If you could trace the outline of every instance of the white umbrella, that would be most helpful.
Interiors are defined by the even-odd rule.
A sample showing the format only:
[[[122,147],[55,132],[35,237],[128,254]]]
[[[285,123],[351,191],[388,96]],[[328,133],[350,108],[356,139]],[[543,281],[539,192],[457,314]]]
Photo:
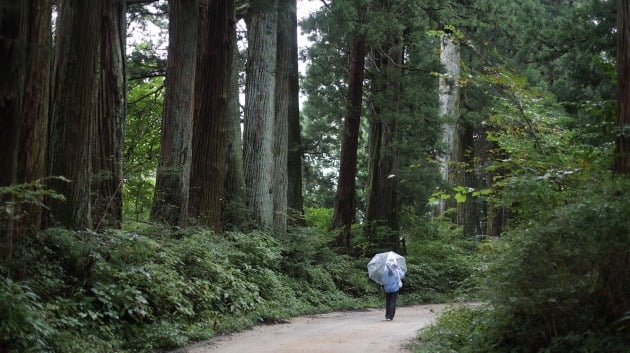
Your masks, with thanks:
[[[380,284],[383,284],[382,281],[383,274],[387,265],[390,264],[394,264],[398,266],[403,273],[407,273],[407,268],[405,258],[397,253],[392,251],[381,253],[374,255],[367,265],[368,273],[369,278]]]

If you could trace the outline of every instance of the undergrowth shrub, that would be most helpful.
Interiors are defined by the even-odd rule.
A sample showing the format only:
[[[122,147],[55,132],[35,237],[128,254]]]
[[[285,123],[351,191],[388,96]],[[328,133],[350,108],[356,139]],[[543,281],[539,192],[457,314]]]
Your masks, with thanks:
[[[487,308],[480,306],[458,306],[447,308],[438,318],[436,323],[420,331],[418,339],[421,344],[415,347],[414,353],[475,353],[488,351],[488,347],[483,339],[482,323],[490,317],[486,314]]]
[[[18,352],[42,352],[46,351],[46,339],[53,333],[53,329],[46,320],[43,306],[40,302],[39,297],[27,287],[18,284],[7,278],[0,277],[0,351],[5,352],[15,351]]]
[[[577,351],[592,343],[594,336],[614,336],[630,338],[628,326],[623,327],[618,322],[630,308],[630,217],[630,197],[627,192],[630,188],[628,180],[619,179],[578,189],[575,198],[566,200],[566,205],[549,212],[548,216],[535,220],[511,232],[509,247],[505,257],[494,266],[491,272],[493,280],[488,288],[495,294],[493,304],[498,311],[510,318],[498,339],[502,346],[523,346],[521,352],[535,352],[546,348],[550,352],[561,352],[574,343],[570,351]],[[557,351],[553,346],[566,347]],[[622,351],[608,348],[608,352]]]
[[[217,235],[205,228],[191,228],[174,232],[157,227],[145,227],[135,230],[109,230],[98,233],[50,229],[36,236],[21,238],[14,266],[1,272],[19,274],[22,282],[4,282],[0,294],[4,297],[0,307],[13,310],[0,320],[4,352],[28,352],[27,346],[38,352],[148,352],[182,345],[191,340],[208,338],[218,333],[238,330],[260,322],[274,322],[294,315],[360,307],[360,298],[368,287],[364,269],[352,258],[338,255],[328,249],[327,236],[307,231],[277,238],[261,232],[245,234],[233,232]],[[2,304],[17,303],[9,307]]]
[[[424,332],[421,337],[424,344],[417,352],[503,352],[526,353],[598,352],[621,353],[627,352],[630,335],[630,217],[630,194],[630,181],[623,178],[607,179],[597,178],[597,183],[585,181],[578,187],[564,192],[564,201],[552,209],[540,210],[537,217],[521,223],[506,234],[501,242],[499,259],[489,267],[484,297],[487,304],[483,310],[465,309],[446,314],[436,326]],[[558,194],[554,193],[550,202],[556,205]]]
[[[460,296],[474,296],[477,291],[479,277],[488,260],[486,255],[479,251],[481,243],[478,238],[462,236],[462,230],[444,218],[429,219],[419,218],[412,223],[412,227],[407,231],[407,249],[408,275],[405,279],[405,287],[410,291],[419,295],[422,301],[440,302]]]
[[[261,322],[275,322],[296,315],[383,305],[383,294],[379,285],[368,279],[366,266],[369,258],[339,254],[330,249],[331,234],[321,230],[330,218],[328,210],[306,216],[313,228],[291,228],[287,234],[273,236],[263,232],[240,233],[228,232],[218,235],[203,227],[192,227],[176,231],[156,226],[142,225],[134,229],[78,232],[54,228],[29,237],[19,237],[13,262],[0,264],[1,281],[0,288],[0,349],[9,352],[153,352],[183,345],[189,341],[208,338],[220,333],[239,330]],[[433,244],[410,255],[408,260],[413,279],[407,280],[401,304],[413,304],[437,298],[426,289],[435,286],[434,292],[442,294],[456,285],[441,285],[440,275],[452,275],[456,283],[461,282],[458,273],[463,271],[453,263],[441,269],[436,264],[457,252]]]
[[[332,220],[332,209],[328,208],[305,208],[304,213],[305,222],[307,227],[310,227],[322,233],[326,233],[327,232]]]

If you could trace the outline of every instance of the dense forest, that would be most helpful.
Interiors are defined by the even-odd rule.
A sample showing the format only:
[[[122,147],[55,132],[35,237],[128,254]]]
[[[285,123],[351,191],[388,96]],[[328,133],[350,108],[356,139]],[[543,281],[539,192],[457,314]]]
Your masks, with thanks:
[[[630,337],[630,0],[0,0],[0,333],[0,352],[155,352],[267,322],[307,313],[382,306],[382,289],[367,278],[366,265],[373,254],[391,250],[406,256],[408,267],[400,303],[473,302],[477,305],[453,307],[419,335],[416,352],[628,352]]]

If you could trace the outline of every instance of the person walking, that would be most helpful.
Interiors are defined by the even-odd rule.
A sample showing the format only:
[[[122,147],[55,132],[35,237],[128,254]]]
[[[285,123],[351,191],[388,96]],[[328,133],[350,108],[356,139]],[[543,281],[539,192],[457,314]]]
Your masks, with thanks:
[[[396,304],[399,290],[402,286],[402,279],[405,275],[396,263],[386,263],[386,267],[383,273],[382,284],[383,282],[383,288],[386,296],[385,311],[385,316],[386,320],[390,321],[394,319],[396,308]]]

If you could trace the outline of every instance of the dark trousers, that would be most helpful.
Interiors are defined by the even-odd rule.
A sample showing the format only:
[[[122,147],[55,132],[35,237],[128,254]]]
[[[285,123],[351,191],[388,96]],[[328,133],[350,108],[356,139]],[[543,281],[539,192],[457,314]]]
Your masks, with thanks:
[[[395,314],[396,308],[396,304],[398,293],[399,292],[394,292],[392,293],[386,293],[386,311],[385,315],[386,319],[393,319]]]

